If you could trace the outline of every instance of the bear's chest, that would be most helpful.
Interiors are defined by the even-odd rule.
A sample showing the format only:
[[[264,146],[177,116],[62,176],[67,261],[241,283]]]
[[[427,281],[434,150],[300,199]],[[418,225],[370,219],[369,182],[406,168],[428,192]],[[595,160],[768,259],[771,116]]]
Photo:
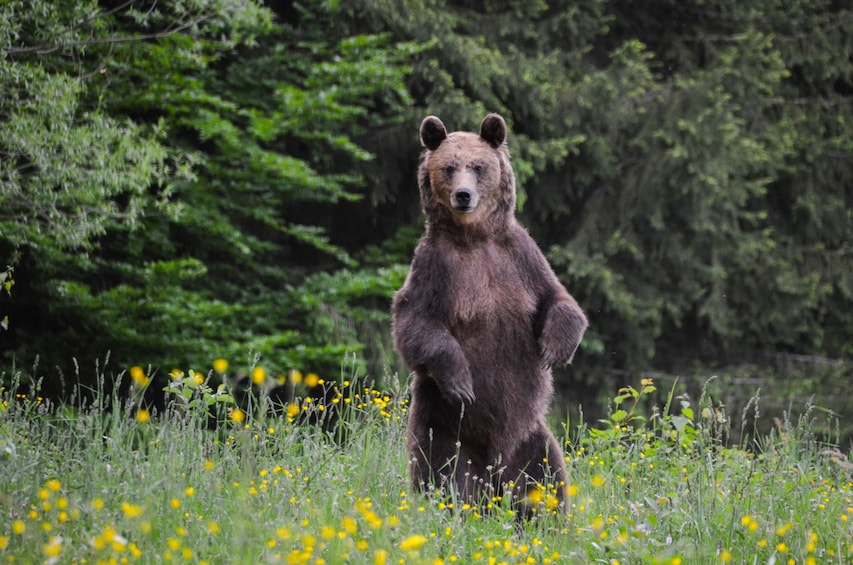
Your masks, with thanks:
[[[449,312],[452,325],[475,323],[498,324],[504,322],[516,323],[520,320],[530,320],[536,311],[537,299],[528,281],[530,276],[508,251],[493,243],[470,249],[454,249],[446,255],[448,292],[446,296],[450,297]]]

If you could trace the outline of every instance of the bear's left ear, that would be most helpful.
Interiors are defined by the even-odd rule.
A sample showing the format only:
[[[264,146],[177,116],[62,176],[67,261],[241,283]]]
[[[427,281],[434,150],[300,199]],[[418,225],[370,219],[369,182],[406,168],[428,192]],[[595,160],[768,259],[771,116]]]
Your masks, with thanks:
[[[499,147],[503,143],[506,138],[507,132],[507,127],[503,118],[497,114],[493,113],[486,116],[481,125],[480,132],[480,136],[490,145],[495,148]]]

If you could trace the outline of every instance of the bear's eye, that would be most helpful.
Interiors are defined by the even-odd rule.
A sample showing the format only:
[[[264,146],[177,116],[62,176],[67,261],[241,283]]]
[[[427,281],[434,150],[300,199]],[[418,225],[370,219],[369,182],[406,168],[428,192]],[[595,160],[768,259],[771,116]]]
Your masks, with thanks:
[[[449,177],[453,175],[456,169],[457,168],[453,165],[448,165],[444,167],[444,173]]]
[[[479,164],[475,164],[472,168],[477,175],[481,174],[484,168],[483,166]]]

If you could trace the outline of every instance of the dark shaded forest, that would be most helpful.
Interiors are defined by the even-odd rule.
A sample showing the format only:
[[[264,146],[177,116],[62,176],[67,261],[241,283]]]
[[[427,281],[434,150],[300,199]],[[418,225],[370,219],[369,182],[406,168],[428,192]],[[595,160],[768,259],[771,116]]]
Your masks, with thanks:
[[[406,377],[390,343],[389,299],[402,282],[422,227],[415,173],[419,158],[418,125],[425,115],[436,114],[452,129],[474,130],[489,111],[506,117],[519,191],[517,214],[546,253],[558,276],[586,310],[592,325],[571,368],[555,371],[562,413],[582,403],[588,415],[614,389],[649,375],[695,392],[714,374],[717,400],[736,413],[759,387],[784,410],[814,402],[851,422],[853,319],[853,8],[838,0],[582,1],[312,1],[192,0],[178,3],[147,0],[10,0],[0,4],[0,268],[0,347],[2,380],[40,381],[43,394],[62,395],[78,380],[92,386],[99,366],[116,375],[136,364],[164,382],[171,368],[205,370],[220,357],[247,374],[255,362],[280,375],[294,368],[338,379],[345,361],[380,385]]]

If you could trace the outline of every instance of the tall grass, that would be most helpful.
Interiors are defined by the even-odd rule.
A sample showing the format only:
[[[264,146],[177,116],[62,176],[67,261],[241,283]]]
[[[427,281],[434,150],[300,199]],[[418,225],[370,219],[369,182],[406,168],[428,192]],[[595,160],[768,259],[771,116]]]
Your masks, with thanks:
[[[853,542],[853,488],[847,456],[815,439],[809,417],[780,422],[774,432],[745,448],[728,445],[726,411],[702,398],[695,401],[670,394],[662,406],[654,407],[655,384],[649,381],[617,391],[609,419],[593,426],[564,424],[570,496],[565,509],[550,509],[543,500],[539,517],[519,526],[512,508],[498,499],[488,508],[453,505],[452,498],[426,497],[408,491],[404,440],[407,400],[403,394],[380,392],[353,382],[330,390],[323,401],[306,401],[301,377],[291,379],[295,396],[277,407],[265,393],[268,375],[250,372],[258,395],[250,397],[254,410],[237,409],[228,386],[214,389],[206,375],[173,373],[168,393],[172,401],[163,409],[146,408],[141,400],[149,377],[135,367],[128,394],[96,392],[92,400],[56,405],[8,385],[0,394],[0,561],[24,563],[405,563],[849,563]]]

